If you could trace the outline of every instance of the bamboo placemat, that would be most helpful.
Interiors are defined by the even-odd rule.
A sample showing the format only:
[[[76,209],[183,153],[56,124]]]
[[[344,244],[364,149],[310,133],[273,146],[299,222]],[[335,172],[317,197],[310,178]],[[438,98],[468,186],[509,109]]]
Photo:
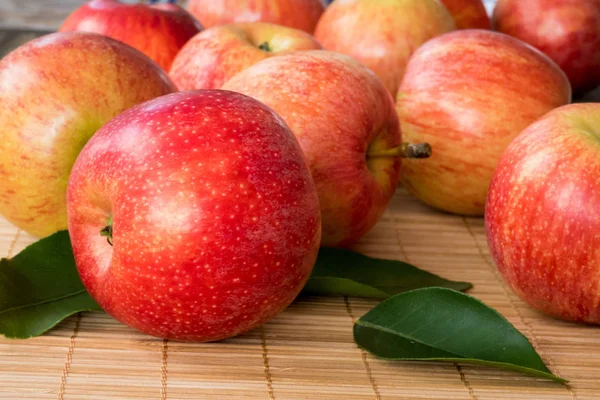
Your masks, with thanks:
[[[272,400],[329,399],[344,400],[373,399],[491,399],[544,399],[585,400],[600,399],[600,328],[562,322],[544,316],[527,307],[504,285],[489,256],[482,220],[448,215],[425,208],[403,191],[399,190],[380,223],[355,249],[369,255],[404,260],[451,279],[472,281],[475,285],[471,293],[502,313],[529,338],[544,360],[554,372],[571,381],[569,386],[484,367],[457,364],[380,361],[357,348],[352,339],[352,323],[377,303],[371,300],[336,297],[304,297],[296,301],[290,308],[262,327],[233,339],[211,344],[186,344],[156,339],[127,328],[103,313],[84,313],[70,318],[42,337],[25,340],[0,339],[0,399],[267,399]],[[0,219],[0,256],[12,256],[32,242],[32,238]]]

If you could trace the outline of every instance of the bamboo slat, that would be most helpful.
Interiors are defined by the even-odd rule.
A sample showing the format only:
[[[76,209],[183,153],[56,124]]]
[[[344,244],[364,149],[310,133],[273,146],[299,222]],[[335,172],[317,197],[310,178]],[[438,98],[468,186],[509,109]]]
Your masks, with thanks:
[[[600,328],[562,322],[537,313],[522,302],[506,287],[491,261],[481,219],[456,217],[434,211],[420,204],[400,189],[379,224],[355,249],[370,255],[410,261],[420,267],[448,278],[473,282],[475,286],[471,293],[502,313],[530,339],[544,360],[554,372],[571,381],[569,386],[485,367],[457,364],[414,362],[389,362],[376,359],[357,348],[352,339],[352,322],[377,304],[372,300],[336,297],[301,297],[284,312],[260,328],[232,339],[213,344],[194,344],[165,341],[144,335],[122,325],[103,313],[84,313],[70,318],[45,335],[27,340],[0,339],[0,399],[196,399],[343,400],[376,399],[553,400],[600,400]],[[0,256],[14,255],[34,239],[0,219]]]

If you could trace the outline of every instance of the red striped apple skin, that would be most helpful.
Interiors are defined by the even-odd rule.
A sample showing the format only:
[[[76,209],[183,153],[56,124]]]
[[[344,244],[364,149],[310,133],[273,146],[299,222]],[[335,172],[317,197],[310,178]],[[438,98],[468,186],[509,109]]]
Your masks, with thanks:
[[[242,23],[219,26],[208,29],[193,37],[181,50],[176,57],[169,73],[171,78],[180,90],[205,89],[220,89],[222,85],[237,73],[261,60],[293,51],[322,49],[322,47],[312,36],[303,31],[267,23],[253,22],[255,23]],[[262,50],[259,46],[267,44],[269,50]]]
[[[262,22],[271,23],[301,30],[312,34],[325,7],[322,0],[188,0],[187,9],[207,28],[219,25],[242,22]]]
[[[117,0],[92,0],[72,12],[62,24],[59,31],[81,31],[102,34],[123,42],[137,49],[152,59],[166,71],[168,71],[175,56],[187,41],[202,30],[202,26],[187,12],[182,8],[173,4],[127,4]]]
[[[538,310],[562,319],[600,325],[600,207],[600,104],[587,103],[565,106],[553,111],[529,127],[513,141],[502,156],[492,182],[487,203],[485,219],[487,235],[492,255],[503,277],[513,290],[527,303]]]
[[[504,34],[482,30],[461,30],[432,39],[418,50],[410,61],[397,98],[397,105],[405,142],[429,142],[433,149],[433,156],[425,161],[404,160],[401,181],[408,190],[428,205],[452,213],[482,217],[489,184],[500,156],[512,139],[529,125],[549,111],[570,102],[571,90],[567,78],[557,65],[540,52],[520,41]]]
[[[368,152],[393,148],[401,143],[400,129],[393,100],[379,79],[366,67],[349,57],[336,53],[315,50],[292,53],[264,60],[239,73],[224,85],[224,89],[236,91],[256,98],[275,110],[288,124],[298,139],[310,166],[320,200],[322,220],[322,246],[349,246],[357,241],[375,225],[382,215],[396,189],[401,159],[395,157],[383,158],[369,158]]]
[[[105,123],[121,112],[137,104],[172,92],[176,90],[166,73],[142,53],[120,42],[101,35],[77,32],[67,32],[47,35],[29,42],[15,50],[0,60],[0,120],[2,143],[0,147],[0,213],[12,223],[35,236],[46,236],[67,227],[65,196],[68,176],[77,156],[89,138]]]
[[[78,271],[87,290],[108,313],[123,323],[154,336],[185,341],[213,341],[236,335],[264,323],[290,304],[308,279],[317,255],[320,238],[319,204],[314,184],[300,146],[287,125],[270,109],[253,99],[233,92],[207,90],[182,92],[161,97],[128,110],[105,125],[82,150],[69,179],[68,196],[69,230]],[[112,246],[99,234],[112,216]]]
[[[315,31],[315,37],[326,49],[351,56],[373,70],[393,96],[395,96],[403,76],[408,60],[417,48],[430,39],[455,29],[456,25],[448,10],[437,0],[336,0],[327,9],[320,20]]]
[[[482,0],[440,0],[448,9],[452,15],[456,23],[457,29],[491,29],[491,22]]]
[[[569,78],[575,92],[581,93],[600,85],[600,0],[500,0],[494,10],[493,23],[495,29],[524,41],[536,47],[553,59],[566,73]]]

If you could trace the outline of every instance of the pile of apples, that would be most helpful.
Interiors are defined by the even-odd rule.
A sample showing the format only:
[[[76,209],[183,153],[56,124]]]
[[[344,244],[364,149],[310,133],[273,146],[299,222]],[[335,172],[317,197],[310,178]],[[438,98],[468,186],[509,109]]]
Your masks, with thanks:
[[[479,0],[337,0],[326,9],[321,0],[188,0],[187,11],[173,4],[127,4],[114,0],[93,0],[71,13],[58,32],[33,40],[0,60],[0,214],[20,228],[40,238],[68,228],[79,273],[88,291],[108,313],[129,326],[162,338],[202,341],[218,340],[247,331],[275,316],[292,302],[310,275],[320,246],[347,247],[357,242],[380,218],[400,182],[427,205],[455,214],[486,217],[489,242],[501,271],[516,292],[539,310],[573,320],[600,324],[600,210],[600,105],[570,105],[572,88],[579,94],[600,84],[600,3],[596,0],[500,0],[492,23]]]

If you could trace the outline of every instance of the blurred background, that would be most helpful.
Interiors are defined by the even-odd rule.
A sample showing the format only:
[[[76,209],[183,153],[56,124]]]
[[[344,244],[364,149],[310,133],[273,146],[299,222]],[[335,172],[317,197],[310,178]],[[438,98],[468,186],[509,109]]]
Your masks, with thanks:
[[[0,29],[27,29],[47,31],[57,29],[64,18],[73,10],[88,0],[0,0]],[[496,0],[484,0],[489,13],[492,10]],[[183,5],[186,0],[181,0],[176,2]],[[125,0],[125,2],[136,2],[136,0]],[[326,3],[331,3],[331,0],[325,0]],[[168,0],[160,0],[164,3]]]
[[[74,10],[89,0],[0,0],[0,58],[19,45],[44,34],[58,29],[64,19]],[[129,3],[144,2],[148,3],[169,2],[185,5],[186,0],[121,0]],[[492,10],[497,0],[483,0],[490,14]],[[323,0],[324,3],[329,4],[335,0]],[[19,31],[17,35],[15,31]]]
[[[0,58],[21,44],[47,33],[58,29],[64,19],[74,10],[89,0],[0,0]],[[575,100],[577,101],[600,101],[600,87]],[[173,2],[185,6],[186,0],[121,0],[128,3],[145,2],[151,3],[162,2]],[[483,0],[489,14],[491,15],[497,0]],[[336,0],[322,0],[328,4]]]

